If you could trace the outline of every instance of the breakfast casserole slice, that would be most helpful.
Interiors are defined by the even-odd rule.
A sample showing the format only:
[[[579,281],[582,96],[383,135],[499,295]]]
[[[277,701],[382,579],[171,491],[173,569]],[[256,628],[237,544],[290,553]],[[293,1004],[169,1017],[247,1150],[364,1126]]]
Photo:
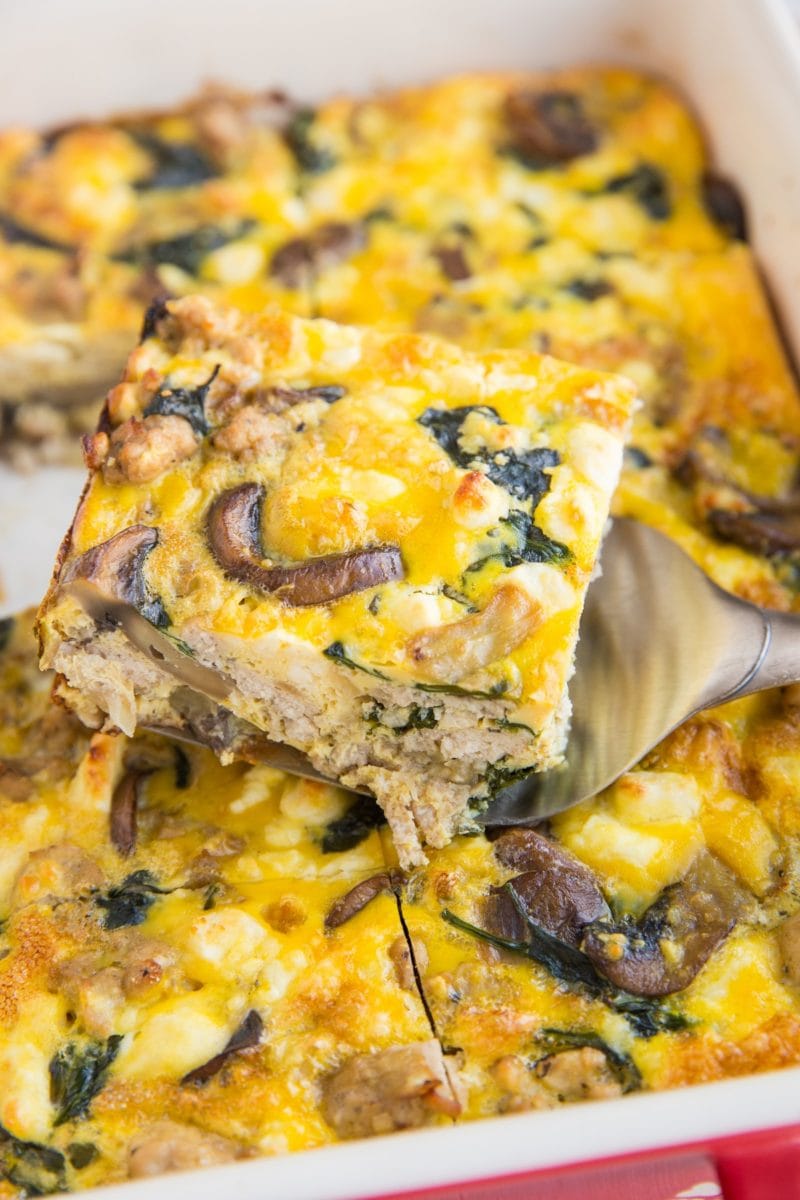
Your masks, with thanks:
[[[138,724],[187,730],[225,754],[243,753],[256,730],[306,753],[320,772],[374,793],[388,815],[403,865],[423,859],[422,844],[443,845],[509,779],[559,763],[569,718],[567,688],[584,594],[596,561],[634,400],[631,384],[526,353],[468,354],[435,339],[374,332],[293,318],[276,310],[251,319],[197,297],[171,302],[151,315],[145,340],[130,358],[125,379],[110,395],[100,431],[86,445],[91,475],[41,613],[42,663],[65,676],[67,698],[86,722],[133,731]]]
[[[496,253],[508,254],[524,247],[537,223],[539,236],[576,237],[589,248],[613,254],[681,248],[703,253],[723,246],[740,208],[732,189],[709,170],[704,142],[693,114],[672,88],[659,79],[623,69],[590,67],[544,72],[475,73],[447,78],[425,86],[369,96],[335,98],[308,112],[303,137],[316,152],[308,170],[300,160],[302,190],[310,221],[367,219],[388,211],[395,220],[468,242],[472,234]],[[719,228],[723,209],[728,229]]]
[[[104,393],[118,378],[148,302],[160,294],[182,295],[199,289],[255,311],[271,300],[303,315],[310,315],[303,266],[290,244],[304,222],[296,158],[276,126],[286,119],[286,101],[279,97],[211,87],[181,107],[162,113],[120,115],[102,122],[79,121],[41,134],[17,128],[0,132],[0,401],[4,414],[4,443],[17,462],[62,457],[69,430],[92,428]],[[274,255],[281,270],[270,269]]]
[[[283,95],[210,88],[171,111],[75,122],[41,133],[15,128],[0,133],[0,356],[5,450],[20,465],[69,453],[69,433],[86,428],[101,395],[114,379],[148,299],[161,289],[178,296],[196,290],[253,311],[272,299],[300,314],[339,317],[336,285],[329,308],[331,279],[369,294],[370,277],[356,266],[386,221],[419,242],[415,262],[392,260],[410,297],[428,291],[431,327],[446,320],[448,301],[459,296],[465,276],[499,260],[513,263],[549,240],[572,239],[601,256],[669,251],[713,252],[744,232],[743,210],[733,188],[710,171],[697,125],[687,107],[663,82],[631,71],[593,67],[542,73],[478,73],[370,97],[335,97],[315,110],[295,104]],[[366,323],[382,320],[382,300],[366,308]]]
[[[800,915],[798,911],[800,847],[795,794],[800,735],[796,688],[731,704],[686,723],[602,796],[574,807],[538,829],[507,829],[455,840],[407,877],[402,894],[403,913],[422,987],[437,1033],[462,1070],[466,1118],[553,1107],[575,1101],[609,1098],[638,1089],[655,1090],[800,1063]]]
[[[400,874],[386,867],[374,814],[340,790],[238,763],[222,767],[208,750],[177,745],[153,735],[134,738],[90,732],[49,695],[52,679],[37,670],[31,613],[3,622],[0,654],[0,1000],[0,1195],[37,1195],[322,1145],[346,1138],[453,1120],[461,1108],[459,1075],[436,1043],[416,986],[395,896]]]

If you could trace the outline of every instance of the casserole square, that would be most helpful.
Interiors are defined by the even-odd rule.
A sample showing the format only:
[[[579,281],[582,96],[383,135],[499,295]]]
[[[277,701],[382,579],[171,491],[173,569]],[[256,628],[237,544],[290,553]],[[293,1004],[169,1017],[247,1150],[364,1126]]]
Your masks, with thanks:
[[[416,985],[396,899],[397,877],[387,871],[375,814],[353,813],[352,798],[334,788],[243,765],[220,766],[209,750],[176,745],[154,735],[132,739],[87,731],[49,695],[52,678],[37,671],[31,612],[5,622],[0,650],[0,910],[2,917],[0,971],[0,1060],[4,1080],[0,1104],[0,1170],[11,1186],[31,1194],[150,1176],[162,1171],[303,1149],[402,1127],[450,1123],[460,1110],[460,1082],[436,1044]]]
[[[275,311],[250,319],[195,296],[155,311],[142,344],[130,357],[125,380],[110,395],[102,428],[86,446],[92,475],[40,617],[44,662],[66,677],[69,700],[90,724],[106,720],[129,733],[139,724],[190,728],[230,753],[236,731],[224,731],[230,716],[308,754],[318,771],[376,794],[392,826],[403,866],[424,859],[423,844],[442,845],[507,780],[560,761],[569,713],[567,688],[584,594],[595,565],[634,401],[632,384],[521,351],[471,355],[435,339],[303,321]],[[206,694],[209,714],[192,714],[188,688]]]

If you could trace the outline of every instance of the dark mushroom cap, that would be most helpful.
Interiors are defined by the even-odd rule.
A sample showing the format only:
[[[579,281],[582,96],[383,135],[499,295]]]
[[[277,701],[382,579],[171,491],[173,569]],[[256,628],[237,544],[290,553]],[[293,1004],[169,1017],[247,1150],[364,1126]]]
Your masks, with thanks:
[[[709,524],[716,535],[754,553],[767,556],[784,556],[800,550],[800,505],[793,510],[788,505],[786,511],[740,511],[717,508],[710,511],[708,515]]]
[[[747,219],[743,202],[737,187],[729,180],[710,171],[705,171],[701,179],[701,192],[704,206],[711,219],[731,238],[745,242],[748,240]]]
[[[138,796],[140,783],[149,772],[135,769],[128,769],[115,788],[112,797],[110,811],[110,837],[112,844],[122,857],[128,857],[135,852],[137,840],[138,810]]]
[[[162,626],[170,623],[160,600],[150,594],[143,573],[144,562],[159,540],[158,529],[143,525],[133,525],[121,531],[105,542],[87,551],[67,566],[62,578],[62,585],[82,581],[90,584],[103,596],[129,605],[155,625]]]
[[[324,925],[327,930],[335,929],[347,922],[380,894],[394,890],[399,887],[402,880],[402,873],[393,870],[381,872],[358,883],[343,896],[336,900],[326,915]]]
[[[363,246],[367,237],[362,223],[329,222],[321,225],[306,237],[292,239],[277,249],[270,260],[269,273],[287,287],[296,289],[307,286],[320,271],[344,261]]]
[[[433,256],[437,261],[444,275],[453,282],[463,281],[471,277],[472,273],[463,248],[459,245],[440,244],[432,249]]]
[[[404,573],[399,548],[393,545],[378,545],[340,554],[322,556],[294,566],[264,566],[260,530],[264,487],[250,482],[228,490],[216,499],[208,512],[207,531],[210,548],[216,561],[228,576],[259,590],[277,594],[284,603],[295,606],[324,604],[349,594],[402,578]]]
[[[193,660],[188,653],[183,653],[160,630],[171,623],[160,598],[152,595],[143,574],[144,561],[159,541],[158,529],[137,524],[121,531],[105,542],[87,551],[68,565],[61,575],[59,586],[75,598],[100,629],[120,629],[137,649],[191,688],[217,699],[224,699],[230,691],[231,683],[225,677]]]
[[[555,90],[542,92],[519,90],[509,94],[505,103],[504,116],[514,150],[533,164],[539,161],[543,164],[564,162],[594,151],[599,143],[598,133],[587,117],[580,96],[572,92]]]
[[[680,991],[689,985],[733,927],[744,904],[744,894],[729,870],[711,855],[704,852],[699,855],[683,880],[667,889],[639,921],[599,921],[586,930],[581,947],[596,969],[613,984],[636,996],[660,997]],[[665,956],[664,943],[670,943],[671,952]]]
[[[532,829],[512,829],[498,838],[494,845],[494,854],[502,864],[516,869],[523,868],[523,872],[512,880],[514,891],[526,914],[536,925],[568,945],[578,947],[585,926],[610,918],[611,914],[596,878],[590,869],[553,841]],[[506,892],[498,892],[491,915],[506,928],[494,930],[509,940],[520,940],[524,937],[519,913]]]
[[[238,1053],[256,1046],[260,1043],[264,1026],[262,1018],[256,1010],[251,1009],[221,1052],[205,1063],[191,1071],[181,1079],[181,1085],[204,1085],[225,1066],[229,1058]]]

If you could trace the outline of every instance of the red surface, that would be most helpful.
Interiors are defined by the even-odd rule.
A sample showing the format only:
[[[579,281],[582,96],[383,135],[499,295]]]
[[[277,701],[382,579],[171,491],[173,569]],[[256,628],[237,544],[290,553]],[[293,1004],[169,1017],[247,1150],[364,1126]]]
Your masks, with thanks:
[[[737,1135],[712,1141],[513,1176],[474,1181],[453,1186],[382,1196],[382,1200],[571,1200],[720,1200],[800,1200],[800,1124],[779,1129]]]

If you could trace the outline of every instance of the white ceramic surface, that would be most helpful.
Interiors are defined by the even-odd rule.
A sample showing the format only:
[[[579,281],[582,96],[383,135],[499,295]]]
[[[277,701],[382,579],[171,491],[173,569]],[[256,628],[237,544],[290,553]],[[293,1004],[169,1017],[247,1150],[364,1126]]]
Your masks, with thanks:
[[[283,0],[70,0],[0,0],[0,121],[45,121],[175,100],[206,78],[220,78],[250,86],[284,85],[310,100],[338,90],[415,81],[465,69],[559,65],[580,61],[615,61],[662,72],[684,88],[704,120],[720,167],[740,181],[749,204],[758,252],[796,347],[800,339],[800,38],[780,0]],[[459,1128],[411,1133],[125,1187],[120,1196],[166,1200],[178,1192],[205,1200],[234,1191],[238,1199],[340,1200],[512,1172],[800,1121],[800,1068],[661,1095],[634,1095],[617,1102],[493,1120]],[[50,471],[22,478],[0,472],[0,574],[7,612],[38,599],[48,580],[52,559],[80,486],[80,472]]]

